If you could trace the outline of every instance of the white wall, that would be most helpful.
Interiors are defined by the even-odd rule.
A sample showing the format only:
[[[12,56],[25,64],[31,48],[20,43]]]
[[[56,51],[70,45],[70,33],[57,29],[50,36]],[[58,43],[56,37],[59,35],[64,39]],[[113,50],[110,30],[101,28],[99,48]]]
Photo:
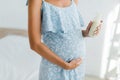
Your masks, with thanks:
[[[103,20],[104,18],[104,25],[102,29],[101,33],[98,37],[94,38],[87,38],[86,41],[87,45],[86,43],[87,51],[87,58],[86,73],[91,75],[100,76],[102,72],[101,70],[102,58],[103,53],[102,53],[104,42],[104,38],[106,26],[107,24],[106,25],[107,16],[116,3],[118,1],[116,0],[79,0],[79,6],[80,10],[85,22],[86,27],[87,26],[88,22],[93,19],[93,18],[96,14],[98,12],[102,13],[104,17]],[[2,0],[0,3],[0,27],[19,28],[26,29],[27,29],[27,8],[25,4],[26,4],[26,0]]]
[[[15,28],[23,29],[27,29],[27,7],[25,6],[26,0],[0,0],[0,27]]]

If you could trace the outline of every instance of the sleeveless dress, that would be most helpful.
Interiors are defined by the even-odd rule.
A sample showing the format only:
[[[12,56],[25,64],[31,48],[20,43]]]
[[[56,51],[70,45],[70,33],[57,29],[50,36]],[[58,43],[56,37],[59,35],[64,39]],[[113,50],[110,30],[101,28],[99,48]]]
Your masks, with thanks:
[[[41,28],[42,40],[44,44],[56,54],[62,59],[67,62],[68,62],[79,57],[83,58],[82,59],[82,64],[80,64],[77,68],[70,70],[66,70],[55,64],[54,64],[46,59],[42,57],[40,64],[39,75],[39,80],[84,80],[85,74],[85,61],[86,55],[85,40],[83,36],[82,35],[82,28],[84,25],[84,23],[79,11],[77,7],[77,6],[73,0],[71,0],[71,5],[66,7],[59,7],[52,4],[43,0],[42,3],[41,14],[42,18],[41,16],[42,25]],[[28,5],[28,2],[25,4]]]

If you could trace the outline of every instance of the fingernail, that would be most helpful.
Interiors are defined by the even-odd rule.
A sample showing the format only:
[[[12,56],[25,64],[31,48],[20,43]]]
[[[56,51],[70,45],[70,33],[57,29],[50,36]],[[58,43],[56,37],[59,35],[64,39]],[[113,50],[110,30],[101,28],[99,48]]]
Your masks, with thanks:
[[[80,64],[80,62],[76,63],[79,64]]]

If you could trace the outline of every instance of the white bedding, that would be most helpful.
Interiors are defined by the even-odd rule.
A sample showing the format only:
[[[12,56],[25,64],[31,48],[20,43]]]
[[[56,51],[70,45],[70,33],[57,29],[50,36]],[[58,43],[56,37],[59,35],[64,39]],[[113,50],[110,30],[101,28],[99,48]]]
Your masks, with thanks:
[[[39,55],[35,52],[30,49],[29,44],[28,37],[24,37],[12,35],[10,35],[4,38],[0,39],[0,80],[38,80],[38,76],[39,68],[40,64],[41,56]]]

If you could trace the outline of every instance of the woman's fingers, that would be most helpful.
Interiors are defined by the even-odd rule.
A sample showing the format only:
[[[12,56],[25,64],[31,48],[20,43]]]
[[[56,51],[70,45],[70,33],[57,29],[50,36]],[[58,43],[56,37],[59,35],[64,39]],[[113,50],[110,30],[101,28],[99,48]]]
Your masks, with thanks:
[[[79,60],[78,58],[75,64],[77,64],[78,65],[82,63],[82,59],[80,58]]]
[[[67,70],[73,69],[77,67],[82,63],[82,59],[80,58],[76,58],[78,59],[75,59],[69,62],[69,69]]]
[[[76,59],[72,60],[73,64],[80,64],[81,60],[82,62],[81,58]]]
[[[87,31],[89,31],[93,23],[94,22],[90,21],[87,27]]]

